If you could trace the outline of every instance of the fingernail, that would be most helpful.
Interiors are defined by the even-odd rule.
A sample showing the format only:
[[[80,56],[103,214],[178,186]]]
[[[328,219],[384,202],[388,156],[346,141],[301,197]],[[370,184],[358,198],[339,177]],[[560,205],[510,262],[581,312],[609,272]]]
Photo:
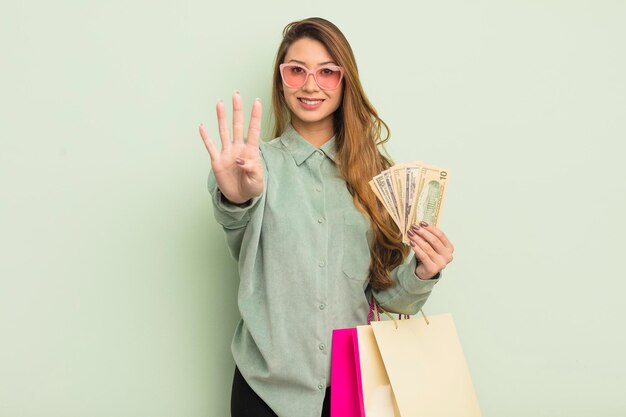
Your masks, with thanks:
[[[256,99],[255,97],[255,101],[260,102],[261,102],[261,100],[258,96]]]
[[[416,224],[413,224],[411,227],[412,230],[417,231],[421,228]]]
[[[426,227],[428,226],[428,223],[424,221],[422,221],[421,220],[420,225]]]
[[[411,241],[410,242],[411,247],[414,247],[415,246],[415,242]]]
[[[220,104],[218,103],[223,103],[223,99],[219,98],[221,99],[218,99],[217,103]]]
[[[413,230],[411,229],[409,229],[407,233],[410,237],[413,237],[415,234]]]
[[[239,95],[240,93],[240,91],[238,90],[234,90],[234,94],[235,94]]]
[[[236,162],[238,165],[242,165],[244,164],[244,160],[240,158],[236,158]]]

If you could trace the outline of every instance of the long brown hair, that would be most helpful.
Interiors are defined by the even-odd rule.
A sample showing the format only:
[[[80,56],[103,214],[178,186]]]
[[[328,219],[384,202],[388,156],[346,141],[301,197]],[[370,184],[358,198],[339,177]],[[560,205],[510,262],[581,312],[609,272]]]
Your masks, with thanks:
[[[333,115],[337,149],[336,161],[338,170],[347,183],[348,189],[353,196],[355,206],[371,218],[374,232],[374,241],[370,250],[371,258],[369,280],[373,289],[386,289],[394,284],[389,272],[401,264],[411,250],[401,242],[401,234],[388,213],[372,191],[368,183],[371,178],[393,165],[391,158],[382,154],[378,147],[388,141],[390,136],[389,129],[368,99],[360,83],[356,61],[349,43],[343,34],[333,23],[318,17],[313,17],[289,23],[283,30],[283,39],[276,54],[272,91],[272,106],[271,113],[274,119],[274,137],[280,136],[289,120],[289,110],[284,98],[279,66],[284,60],[287,52],[292,43],[301,38],[309,38],[321,42],[338,65],[344,67],[344,90],[341,104]],[[381,137],[384,128],[385,137]]]

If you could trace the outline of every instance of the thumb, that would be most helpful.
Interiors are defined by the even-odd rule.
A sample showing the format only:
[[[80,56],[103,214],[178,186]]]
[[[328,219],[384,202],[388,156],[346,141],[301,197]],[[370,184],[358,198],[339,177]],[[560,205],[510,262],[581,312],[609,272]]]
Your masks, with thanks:
[[[256,163],[257,161],[250,159],[246,159],[239,157],[235,159],[235,161],[238,167],[248,175],[250,179],[255,180],[259,178],[261,173],[260,169],[260,165]]]

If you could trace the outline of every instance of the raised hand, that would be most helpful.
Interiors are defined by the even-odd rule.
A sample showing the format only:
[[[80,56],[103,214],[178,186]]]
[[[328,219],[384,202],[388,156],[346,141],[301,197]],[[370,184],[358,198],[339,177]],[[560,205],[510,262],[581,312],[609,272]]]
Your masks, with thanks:
[[[259,143],[262,110],[260,99],[257,98],[254,102],[248,131],[247,142],[244,142],[244,134],[243,102],[238,90],[233,94],[233,138],[231,142],[223,100],[219,100],[216,107],[222,149],[219,152],[202,124],[199,126],[200,134],[210,155],[212,167],[218,187],[224,196],[230,201],[236,204],[241,204],[263,193],[263,168],[260,154]]]
[[[454,247],[445,234],[437,226],[423,222],[418,225],[412,225],[407,234],[416,257],[418,260],[418,265],[415,272],[418,277],[422,279],[429,279],[445,268],[447,264],[453,260]]]

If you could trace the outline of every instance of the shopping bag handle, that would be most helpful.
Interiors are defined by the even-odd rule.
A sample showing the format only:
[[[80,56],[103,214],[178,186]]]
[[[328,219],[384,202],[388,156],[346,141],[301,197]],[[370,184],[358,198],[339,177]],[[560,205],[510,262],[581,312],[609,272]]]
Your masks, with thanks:
[[[381,321],[380,316],[380,310],[394,322],[396,330],[398,327],[398,325],[395,318],[388,312],[383,309],[374,298],[373,294],[371,294],[369,304],[369,311],[367,319],[367,324],[370,325],[373,318],[373,314],[375,310],[376,314],[377,321]],[[423,311],[423,309],[419,309],[427,325],[429,325],[429,321],[427,317]],[[403,315],[401,312],[398,316],[398,319],[401,320]],[[410,319],[410,315],[405,314],[405,319]]]

